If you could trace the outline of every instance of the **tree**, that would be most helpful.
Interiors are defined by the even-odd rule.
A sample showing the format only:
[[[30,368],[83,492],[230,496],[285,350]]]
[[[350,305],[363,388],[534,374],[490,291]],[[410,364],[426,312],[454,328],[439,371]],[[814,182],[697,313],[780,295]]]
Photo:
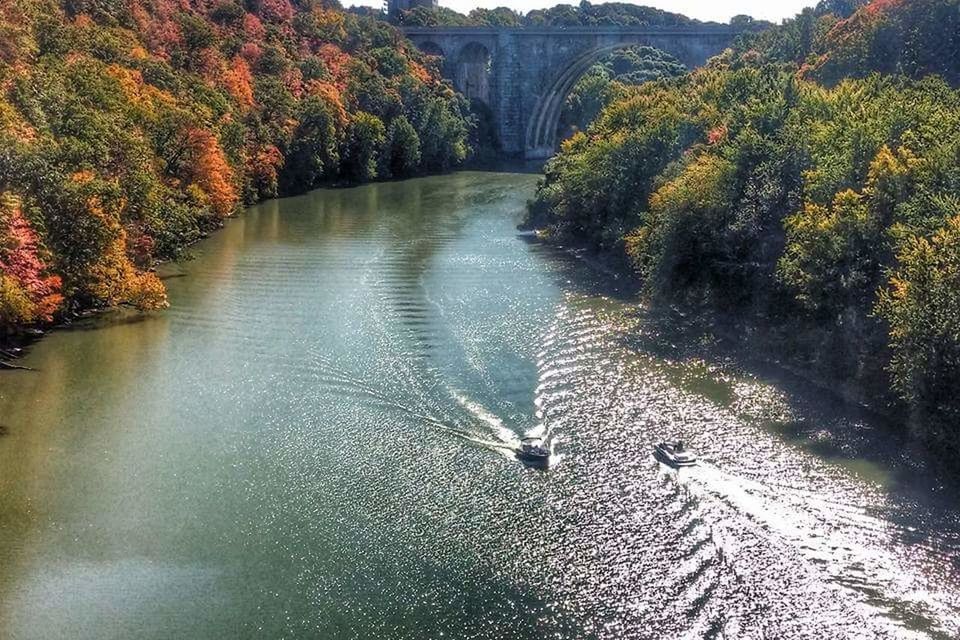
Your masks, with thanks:
[[[210,17],[212,21],[222,26],[235,26],[241,24],[246,12],[242,6],[237,2],[233,0],[222,0],[214,6],[210,13]]]
[[[233,172],[215,136],[208,129],[194,128],[187,132],[187,140],[190,156],[187,161],[187,172],[190,180],[201,189],[205,200],[214,214],[222,218],[231,215],[237,207],[239,201],[234,184]]]
[[[883,241],[883,229],[860,194],[848,190],[837,194],[833,203],[829,207],[808,203],[803,211],[786,219],[787,245],[779,266],[779,274],[784,283],[794,292],[798,301],[819,317],[833,320],[852,307],[863,309],[869,306],[880,267],[874,257],[875,247]]]
[[[960,262],[960,214],[946,220],[943,227],[929,238],[913,236],[905,239],[901,244],[898,255],[898,265],[890,274],[889,284],[881,293],[877,308],[879,313],[889,325],[890,346],[893,353],[890,366],[894,386],[913,411],[911,426],[921,435],[956,452],[960,449],[960,404],[956,392],[957,381],[960,377]]]
[[[250,108],[254,106],[253,81],[251,71],[245,59],[239,56],[235,56],[232,61],[229,69],[225,70],[222,75],[222,82],[224,87],[237,102],[243,107]]]
[[[18,199],[8,193],[0,195],[0,326],[8,330],[16,325],[51,321],[63,302],[61,278],[50,274],[48,265],[42,260],[38,237],[31,224],[23,215]]]
[[[389,161],[388,165],[390,175],[397,177],[408,176],[413,174],[418,170],[421,160],[420,141],[416,131],[410,122],[403,116],[399,116],[392,121],[387,134],[389,150]]]
[[[467,17],[469,21],[475,24],[481,25],[503,27],[516,27],[521,26],[522,20],[522,16],[515,11],[507,7],[499,7],[492,9],[478,7],[471,10]]]
[[[463,159],[470,119],[461,99],[442,81],[438,70],[394,29],[381,20],[345,13],[335,0],[237,0],[183,1],[69,0],[63,3],[0,1],[0,193],[16,193],[23,204],[0,213],[0,323],[3,330],[51,320],[58,310],[126,303],[150,309],[164,304],[163,286],[150,270],[156,261],[180,258],[188,245],[219,225],[242,203],[345,179],[360,181],[395,172],[405,175],[417,171],[421,115],[428,104],[439,116],[430,137],[431,159],[445,167]]]
[[[200,17],[190,13],[182,12],[177,17],[177,23],[181,35],[180,39],[183,44],[183,49],[175,52],[174,58],[177,65],[193,71],[200,70],[204,51],[213,45],[215,39],[215,35],[209,23]]]
[[[728,267],[736,262],[737,243],[731,239],[728,228],[731,206],[735,193],[736,166],[729,160],[710,153],[703,153],[687,163],[677,177],[664,184],[649,197],[649,209],[642,226],[632,233],[629,248],[634,263],[646,277],[648,290],[658,295],[681,298],[692,293],[698,295],[715,293],[723,295],[732,289],[726,276]]]
[[[294,9],[289,0],[259,0],[259,14],[262,19],[268,22],[283,23],[287,23],[291,21],[294,15]]]
[[[351,119],[344,156],[345,162],[345,174],[350,180],[363,181],[375,179],[378,174],[378,162],[386,142],[386,132],[382,121],[376,116],[359,110]]]
[[[616,90],[611,81],[609,73],[603,66],[597,65],[589,70],[577,83],[567,98],[560,120],[560,126],[562,137],[567,137],[565,129],[569,128],[573,131],[586,129],[594,120],[600,112],[611,100]]]
[[[432,171],[445,171],[464,160],[468,152],[467,142],[468,130],[467,125],[462,116],[454,110],[449,103],[438,98],[429,98],[421,107],[417,114],[416,130],[420,139],[422,162],[425,168]]]
[[[311,96],[302,104],[299,116],[299,123],[293,137],[282,176],[283,191],[287,193],[296,193],[316,188],[323,180],[334,178],[339,170],[340,159],[339,150],[342,140],[336,108],[330,101],[320,96]]]

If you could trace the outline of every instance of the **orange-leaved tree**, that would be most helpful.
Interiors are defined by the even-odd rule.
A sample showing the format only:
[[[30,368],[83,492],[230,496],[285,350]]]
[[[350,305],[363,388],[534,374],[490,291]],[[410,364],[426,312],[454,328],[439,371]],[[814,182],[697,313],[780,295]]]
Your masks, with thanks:
[[[187,143],[189,154],[186,167],[190,181],[201,189],[212,212],[219,217],[227,217],[233,213],[238,204],[238,196],[234,181],[234,174],[216,137],[211,131],[198,127],[190,129],[187,133]]]
[[[31,224],[23,214],[19,198],[7,193],[0,195],[0,327],[8,328],[19,323],[50,322],[62,304],[61,281],[58,276],[49,274],[48,266],[42,256],[37,235]]]

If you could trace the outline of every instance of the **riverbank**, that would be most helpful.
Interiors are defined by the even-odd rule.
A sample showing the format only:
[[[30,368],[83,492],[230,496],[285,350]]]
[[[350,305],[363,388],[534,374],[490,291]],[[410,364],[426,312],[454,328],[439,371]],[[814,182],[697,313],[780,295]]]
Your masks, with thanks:
[[[25,354],[31,345],[47,333],[69,326],[74,322],[99,313],[110,312],[116,306],[84,307],[80,306],[49,321],[20,327],[19,333],[14,331],[0,334],[0,369],[18,369],[14,361]],[[452,171],[473,171],[506,172],[521,174],[541,173],[544,160],[529,160],[481,154],[475,157],[468,158],[461,167],[457,167]],[[190,259],[189,249],[222,229],[224,222],[234,219],[250,207],[269,200],[296,197],[301,194],[294,193],[247,204],[240,210],[229,217],[218,221],[217,226],[204,231],[177,251],[186,252],[186,259]],[[360,183],[341,180],[317,187],[328,189],[347,189],[357,187]],[[152,271],[162,265],[175,260],[161,260],[153,262]],[[377,181],[386,182],[410,179],[410,176]],[[445,171],[428,175],[445,175],[451,172]]]
[[[941,471],[955,479],[960,479],[960,471],[953,450],[942,443],[925,438],[922,429],[914,428],[909,408],[893,392],[888,379],[874,372],[870,383],[832,375],[829,369],[810,363],[810,352],[803,347],[812,342],[841,340],[843,336],[827,334],[822,327],[810,327],[811,334],[797,339],[796,328],[781,324],[756,322],[747,317],[724,312],[709,306],[694,306],[675,301],[652,301],[644,292],[643,284],[624,255],[613,253],[600,253],[571,241],[561,241],[542,229],[537,230],[525,222],[518,229],[531,233],[534,240],[567,251],[607,281],[614,296],[638,307],[653,329],[652,335],[661,337],[659,345],[646,345],[664,356],[715,359],[736,362],[740,369],[748,371],[771,367],[816,389],[838,401],[860,409],[900,431],[914,445],[919,445]],[[676,351],[676,345],[688,345],[682,352]]]
[[[943,116],[960,113],[960,93],[937,80],[875,75],[826,87],[772,64],[719,64],[696,71],[675,82],[639,86],[607,107],[587,134],[574,136],[547,167],[547,176],[530,208],[530,221],[602,251],[626,256],[653,300],[720,316],[738,332],[761,328],[790,361],[826,380],[843,383],[843,393],[898,412],[911,432],[960,461],[960,401],[955,391],[960,377],[960,286],[960,218],[953,207],[936,204],[956,200],[956,165],[943,159],[955,156],[960,120]],[[936,130],[945,134],[917,136],[915,132]]]

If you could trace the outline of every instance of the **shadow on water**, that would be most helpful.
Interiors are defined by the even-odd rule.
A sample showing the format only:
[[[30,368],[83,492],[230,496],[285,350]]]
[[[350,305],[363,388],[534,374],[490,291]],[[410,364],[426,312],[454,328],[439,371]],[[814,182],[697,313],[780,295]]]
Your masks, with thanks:
[[[141,324],[150,320],[156,316],[129,308],[116,308],[101,313],[91,314],[57,326],[57,331],[70,332],[96,331],[109,327],[116,327]]]
[[[827,465],[822,477],[844,483],[856,477],[862,487],[870,487],[884,499],[860,504],[864,515],[884,523],[892,543],[903,548],[901,554],[912,548],[943,563],[937,570],[949,585],[960,578],[960,513],[957,509],[960,484],[901,423],[845,400],[817,383],[764,358],[762,349],[746,338],[719,337],[710,324],[691,319],[678,319],[676,313],[637,308],[636,313],[641,329],[623,337],[624,344],[635,352],[665,362],[678,385],[718,406],[734,412],[744,424],[757,426],[791,448],[798,449]],[[950,638],[933,630],[923,604],[887,594],[874,580],[883,580],[866,569],[862,578],[853,564],[850,579],[842,570],[835,581],[865,595],[866,601],[883,610],[907,628],[925,631],[935,638]],[[775,389],[786,410],[780,415],[741,413],[735,402],[737,381],[746,379],[764,387]],[[782,490],[770,476],[757,475],[757,479],[778,491]],[[786,474],[783,490],[790,492],[795,488]],[[746,469],[736,472],[751,477]]]
[[[737,377],[748,377],[783,391],[786,399],[803,419],[791,420],[767,419],[763,421],[766,429],[822,458],[842,460],[860,460],[882,465],[908,484],[915,484],[920,477],[939,485],[950,480],[935,468],[934,460],[900,422],[845,400],[822,384],[793,372],[762,355],[768,343],[756,343],[748,337],[730,338],[722,329],[718,331],[710,320],[680,317],[675,311],[639,308],[636,312],[643,330],[624,337],[625,343],[635,350],[676,364],[678,371],[687,372],[686,387],[721,405],[729,405],[733,395],[733,385]]]
[[[188,274],[184,272],[179,273],[166,273],[163,275],[159,276],[159,279],[164,282],[181,278],[184,278],[188,276]]]
[[[521,235],[524,241],[546,253],[562,268],[558,271],[567,290],[593,298],[609,298],[626,306],[631,328],[619,336],[619,343],[665,375],[674,385],[721,408],[736,412],[737,383],[744,380],[775,389],[786,404],[785,416],[737,415],[741,420],[754,424],[786,443],[883,490],[892,506],[882,516],[898,526],[903,543],[924,543],[941,532],[960,549],[960,514],[957,510],[960,478],[944,468],[901,422],[843,399],[838,393],[779,364],[769,352],[769,343],[760,344],[747,336],[735,336],[716,325],[713,319],[682,314],[675,309],[652,308],[642,301],[640,287],[636,279],[610,268],[583,250],[549,246],[530,236]],[[960,559],[951,559],[955,571],[960,571]]]
[[[608,262],[600,255],[579,247],[548,243],[529,233],[519,231],[516,237],[538,253],[548,257],[552,263],[560,267],[560,274],[566,291],[581,295],[606,297],[625,303],[638,303],[641,292],[641,284],[627,273],[624,265]]]
[[[492,158],[485,160],[479,160],[471,162],[467,168],[469,171],[478,172],[505,173],[537,175],[542,175],[547,160],[540,159],[526,160],[519,158]]]

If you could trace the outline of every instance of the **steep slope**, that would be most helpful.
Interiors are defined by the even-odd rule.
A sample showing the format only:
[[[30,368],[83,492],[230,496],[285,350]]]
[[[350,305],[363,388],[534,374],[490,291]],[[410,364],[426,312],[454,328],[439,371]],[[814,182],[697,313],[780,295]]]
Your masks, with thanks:
[[[333,3],[309,0],[79,0],[0,0],[0,335],[81,308],[127,303],[146,309],[165,305],[164,287],[149,270],[156,261],[178,257],[184,247],[218,225],[245,203],[334,182],[352,182],[444,170],[465,159],[470,122],[466,105],[402,36],[387,23],[346,13]]]

